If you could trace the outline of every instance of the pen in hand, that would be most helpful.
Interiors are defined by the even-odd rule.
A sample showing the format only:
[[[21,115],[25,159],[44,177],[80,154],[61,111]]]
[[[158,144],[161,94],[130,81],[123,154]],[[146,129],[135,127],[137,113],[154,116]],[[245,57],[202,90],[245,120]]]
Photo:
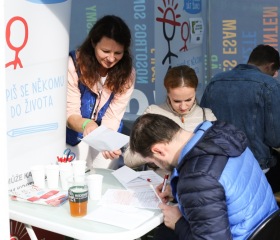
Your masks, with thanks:
[[[161,204],[162,202],[162,201],[158,194],[157,193],[153,185],[151,183],[150,186],[154,192],[158,199]]]
[[[164,177],[162,191],[161,192],[163,193],[165,191],[167,183],[169,176],[169,174],[166,174]]]

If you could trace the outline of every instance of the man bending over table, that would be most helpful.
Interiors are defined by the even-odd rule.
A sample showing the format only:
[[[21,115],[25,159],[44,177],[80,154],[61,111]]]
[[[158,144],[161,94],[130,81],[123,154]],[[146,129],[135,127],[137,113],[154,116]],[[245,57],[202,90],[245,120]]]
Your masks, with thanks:
[[[138,153],[147,161],[155,164],[162,169],[173,171],[170,182],[171,188],[169,187],[162,193],[162,184],[157,187],[157,191],[163,202],[159,206],[163,212],[165,225],[159,226],[155,239],[200,239],[225,240],[230,239],[239,240],[247,239],[261,222],[278,209],[274,196],[265,176],[258,163],[248,146],[245,134],[231,125],[224,122],[212,122],[206,121],[199,125],[194,132],[188,132],[178,126],[175,122],[164,116],[155,114],[145,114],[135,121],[130,138],[130,148],[133,153]],[[171,206],[166,203],[172,198],[178,202],[178,206]]]

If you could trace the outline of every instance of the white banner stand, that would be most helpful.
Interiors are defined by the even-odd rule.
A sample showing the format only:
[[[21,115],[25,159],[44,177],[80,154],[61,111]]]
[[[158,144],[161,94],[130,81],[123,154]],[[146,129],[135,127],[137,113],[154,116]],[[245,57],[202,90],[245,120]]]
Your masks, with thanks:
[[[0,110],[1,154],[0,182],[3,193],[25,187],[33,182],[30,170],[31,165],[56,163],[56,156],[61,155],[65,148],[66,114],[66,97],[70,18],[71,10],[71,0],[0,0],[0,14],[1,18],[0,25],[0,49],[4,49],[0,55]],[[10,239],[11,235],[9,220],[9,203],[8,194],[2,194],[1,201],[1,217],[6,221],[1,221],[1,239]],[[24,224],[31,240],[37,240],[35,233],[30,225]]]
[[[56,163],[57,157],[62,154],[66,146],[65,142],[66,120],[66,96],[69,43],[69,34],[71,7],[71,0],[14,0],[5,2],[5,68],[6,76],[5,99],[7,127],[6,135],[7,141],[8,173],[9,189],[18,189],[32,183],[32,176],[29,168],[33,165],[43,165]]]
[[[5,54],[0,54],[0,112],[3,114],[0,114],[0,133],[1,151],[0,166],[1,164],[0,173],[0,179],[2,192],[1,201],[1,213],[0,217],[1,221],[1,239],[10,239],[9,217],[8,204],[8,194],[4,194],[8,192],[8,180],[7,182],[8,177],[7,144],[6,134],[7,128],[6,108],[5,99],[6,101],[5,94],[6,84],[4,80],[5,78]],[[0,49],[5,49],[5,41],[4,10],[4,0],[0,0],[0,17],[1,15],[0,24]]]

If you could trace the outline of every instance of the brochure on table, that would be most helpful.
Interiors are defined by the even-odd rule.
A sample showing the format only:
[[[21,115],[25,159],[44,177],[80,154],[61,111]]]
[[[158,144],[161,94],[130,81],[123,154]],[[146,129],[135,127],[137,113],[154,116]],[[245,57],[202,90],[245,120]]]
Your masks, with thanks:
[[[55,189],[43,189],[38,187],[34,185],[29,185],[19,190],[11,191],[9,191],[9,194],[12,200],[19,201],[27,202],[31,203],[44,205],[51,206],[59,206],[64,203],[68,199],[68,195],[67,191],[63,191]]]

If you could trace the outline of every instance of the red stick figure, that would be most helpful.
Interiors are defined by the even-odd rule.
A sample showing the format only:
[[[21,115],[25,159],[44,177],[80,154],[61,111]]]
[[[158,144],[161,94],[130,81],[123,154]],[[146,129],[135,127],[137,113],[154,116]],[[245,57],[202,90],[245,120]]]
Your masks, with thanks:
[[[18,64],[19,65],[21,69],[23,66],[19,57],[19,53],[25,46],[27,42],[28,38],[28,27],[27,23],[24,18],[18,16],[14,16],[16,17],[11,18],[7,24],[6,31],[6,41],[8,46],[11,50],[15,51],[15,58],[13,61],[6,63],[5,67],[7,68],[8,67],[11,65],[13,65],[15,70]],[[23,43],[18,47],[13,45],[10,41],[11,33],[11,28],[12,24],[16,21],[21,21],[24,26],[24,33],[25,31],[24,39]]]

